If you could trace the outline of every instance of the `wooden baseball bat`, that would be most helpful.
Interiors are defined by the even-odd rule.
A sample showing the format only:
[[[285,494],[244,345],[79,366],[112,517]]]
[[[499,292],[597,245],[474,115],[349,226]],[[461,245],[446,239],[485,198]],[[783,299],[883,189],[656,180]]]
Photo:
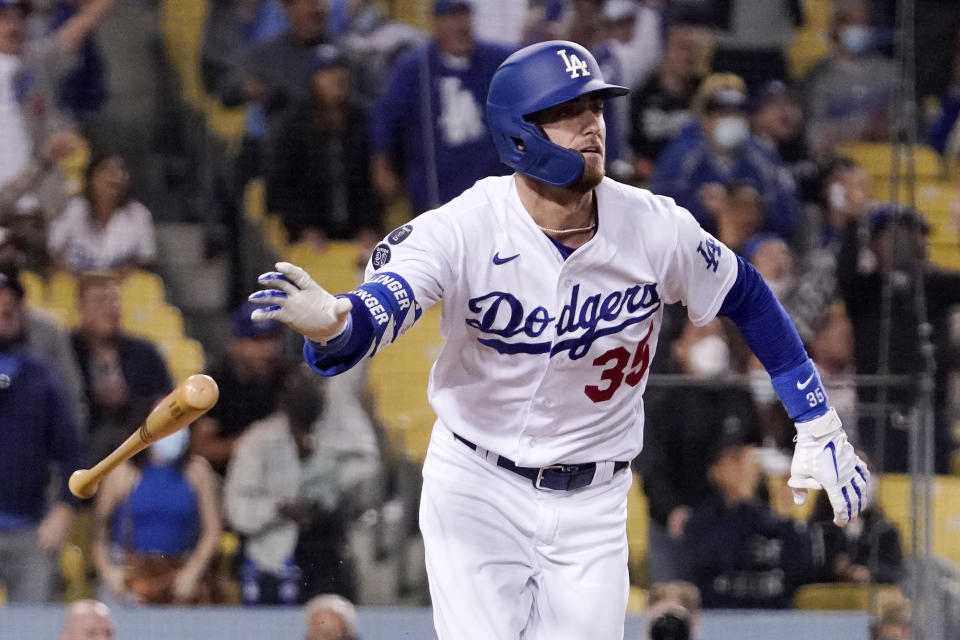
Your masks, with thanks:
[[[90,469],[79,469],[70,476],[68,484],[70,490],[75,496],[86,499],[93,496],[101,480],[122,462],[129,459],[152,443],[185,427],[209,410],[218,400],[219,390],[215,381],[207,375],[195,374],[186,379],[157,404],[137,430],[112,452]]]

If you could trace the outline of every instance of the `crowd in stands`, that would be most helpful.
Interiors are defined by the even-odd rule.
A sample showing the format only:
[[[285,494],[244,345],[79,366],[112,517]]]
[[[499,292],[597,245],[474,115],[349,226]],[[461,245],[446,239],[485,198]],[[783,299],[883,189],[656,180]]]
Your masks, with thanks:
[[[792,73],[786,51],[808,17],[800,0],[435,0],[427,33],[387,17],[380,1],[211,0],[199,54],[203,88],[224,106],[244,108],[243,145],[233,162],[237,200],[248,179],[264,178],[268,210],[279,215],[291,240],[321,250],[329,240],[350,240],[369,249],[387,230],[387,210],[403,201],[414,215],[443,204],[484,176],[504,174],[484,123],[485,93],[494,70],[518,46],[553,37],[576,40],[596,53],[608,78],[632,87],[632,96],[607,110],[608,175],[675,199],[720,240],[756,267],[795,322],[852,439],[886,472],[908,469],[907,425],[917,389],[857,387],[856,374],[919,374],[933,357],[937,472],[946,473],[952,460],[957,336],[950,333],[952,306],[960,303],[960,275],[931,265],[925,252],[932,227],[923,211],[876,199],[878,178],[842,152],[847,143],[888,142],[901,132],[894,106],[899,72],[891,53],[892,12],[887,2],[833,0],[827,53],[802,75]],[[151,446],[106,479],[92,504],[78,502],[65,488],[68,474],[101,458],[127,436],[175,383],[158,345],[122,329],[120,287],[124,277],[160,262],[151,212],[138,201],[124,157],[98,147],[91,125],[106,98],[105,61],[94,34],[114,0],[39,2],[0,0],[0,577],[9,601],[44,601],[55,597],[56,558],[78,513],[92,518],[92,557],[101,599],[111,603],[305,603],[309,622],[337,611],[343,632],[312,631],[308,638],[353,637],[351,601],[362,591],[350,545],[351,527],[386,500],[389,453],[364,395],[365,369],[325,383],[302,370],[276,322],[251,322],[249,305],[232,310],[228,331],[206,369],[220,385],[220,400],[193,428]],[[764,477],[786,475],[793,429],[761,367],[731,326],[721,321],[697,327],[669,312],[654,373],[684,375],[683,386],[651,385],[647,395],[646,444],[635,466],[650,508],[646,583],[664,585],[651,592],[650,604],[695,626],[702,607],[787,607],[798,587],[809,582],[898,583],[905,569],[900,534],[878,506],[841,532],[821,507],[800,523],[774,509]],[[926,87],[922,132],[948,165],[960,151],[960,10],[931,0],[940,12],[923,18],[953,24],[941,51],[952,50],[952,75]],[[76,277],[76,324],[66,329],[27,303],[21,272],[68,271]],[[915,300],[922,273],[931,354],[917,347],[922,323]],[[223,531],[240,540],[232,558],[221,563]],[[77,154],[86,158],[75,186],[63,171]],[[891,407],[880,418],[871,408],[882,393]]]

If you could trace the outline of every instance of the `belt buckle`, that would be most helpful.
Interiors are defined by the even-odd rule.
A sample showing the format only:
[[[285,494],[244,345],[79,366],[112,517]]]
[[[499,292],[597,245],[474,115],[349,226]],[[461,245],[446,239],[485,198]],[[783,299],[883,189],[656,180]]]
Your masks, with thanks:
[[[554,489],[556,488],[542,486],[544,472],[548,470],[556,470],[562,473],[574,473],[580,469],[581,465],[574,465],[554,464],[539,468],[537,476],[534,485],[537,489],[544,490],[558,491],[563,489]]]

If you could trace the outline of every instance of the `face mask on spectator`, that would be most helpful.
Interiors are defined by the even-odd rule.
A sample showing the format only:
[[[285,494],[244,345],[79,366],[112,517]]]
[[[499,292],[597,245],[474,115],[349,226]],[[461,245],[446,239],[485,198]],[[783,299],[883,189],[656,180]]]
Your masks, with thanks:
[[[186,429],[182,429],[152,444],[150,448],[150,457],[153,462],[160,465],[170,464],[179,458],[186,449],[189,442],[189,431]]]
[[[713,132],[713,138],[715,143],[722,149],[729,150],[737,148],[744,143],[749,135],[749,127],[745,118],[738,116],[724,116],[718,120]]]
[[[690,347],[688,355],[689,365],[694,375],[707,378],[720,376],[730,371],[730,355],[728,346],[723,339],[715,335],[709,335],[699,340]]]
[[[840,182],[835,182],[828,187],[828,204],[832,210],[842,212],[847,210],[848,204],[845,187]]]
[[[840,41],[842,46],[851,53],[855,54],[859,54],[863,53],[869,49],[873,40],[873,33],[870,27],[863,25],[851,25],[843,28],[840,34]]]

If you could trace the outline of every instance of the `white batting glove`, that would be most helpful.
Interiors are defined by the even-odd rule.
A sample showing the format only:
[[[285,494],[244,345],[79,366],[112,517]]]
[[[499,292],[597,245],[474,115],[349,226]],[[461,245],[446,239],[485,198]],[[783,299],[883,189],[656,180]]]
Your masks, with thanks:
[[[792,488],[795,503],[801,505],[806,502],[809,489],[825,489],[834,511],[834,523],[841,527],[856,518],[867,505],[868,495],[867,491],[870,475],[866,465],[856,454],[853,447],[848,441],[836,411],[831,408],[826,414],[811,421],[796,424],[797,430],[796,447],[791,466],[791,476],[787,484]]]
[[[333,296],[314,281],[306,271],[294,264],[279,261],[275,266],[277,270],[259,275],[258,282],[261,286],[271,287],[251,294],[248,299],[253,302],[267,305],[252,312],[251,317],[255,321],[273,319],[282,322],[312,341],[325,343],[339,336],[345,329],[352,307],[350,300]]]

